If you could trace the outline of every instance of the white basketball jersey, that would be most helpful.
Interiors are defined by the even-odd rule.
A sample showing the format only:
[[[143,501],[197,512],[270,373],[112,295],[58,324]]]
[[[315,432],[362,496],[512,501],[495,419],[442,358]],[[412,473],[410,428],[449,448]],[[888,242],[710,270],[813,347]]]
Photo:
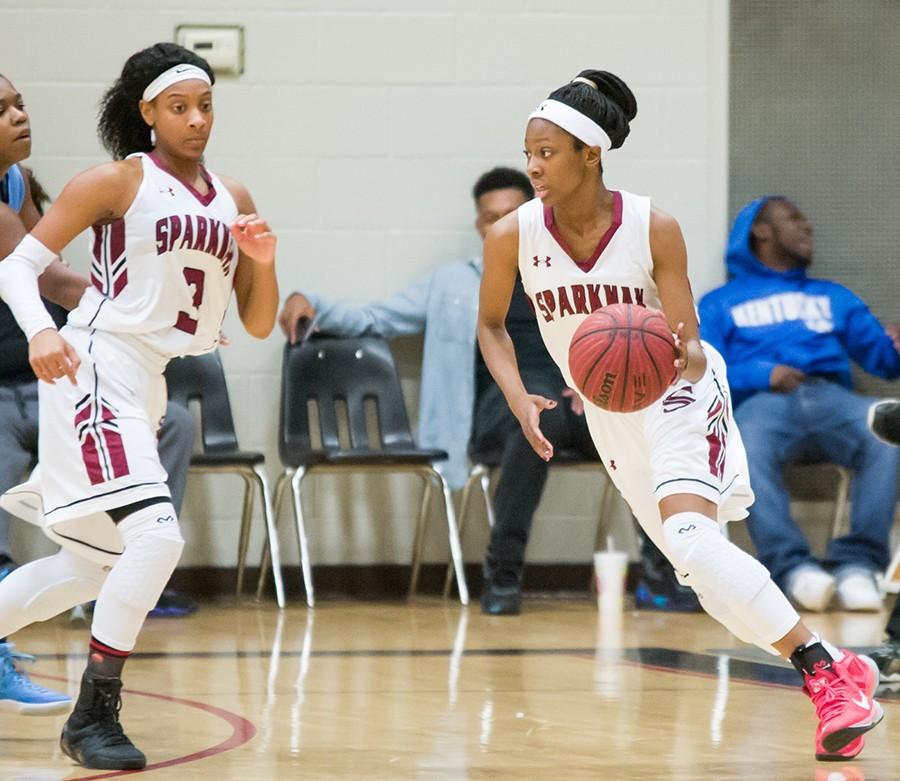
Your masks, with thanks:
[[[210,189],[205,196],[165,169],[150,155],[138,154],[143,170],[143,178],[133,202],[123,217],[106,225],[93,225],[91,283],[76,309],[69,314],[70,325],[104,331],[129,334],[146,347],[166,358],[212,351],[216,346],[231,293],[239,252],[228,228],[239,213],[233,198],[217,176],[204,171]]]
[[[536,198],[518,208],[519,242],[519,267],[525,291],[532,303],[545,345],[571,387],[575,387],[568,369],[568,352],[572,336],[585,317],[599,308],[616,303],[631,303],[661,309],[657,288],[652,276],[653,266],[649,239],[650,199],[621,191],[613,191],[613,221],[589,259],[580,263],[575,261],[554,223],[552,210]]]

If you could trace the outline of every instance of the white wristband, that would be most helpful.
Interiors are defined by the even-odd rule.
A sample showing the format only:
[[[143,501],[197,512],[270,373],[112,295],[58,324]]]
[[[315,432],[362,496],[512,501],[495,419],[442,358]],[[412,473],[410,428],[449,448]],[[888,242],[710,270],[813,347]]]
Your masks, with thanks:
[[[29,234],[25,236],[13,252],[6,258],[0,262],[0,296],[10,308],[17,322],[29,341],[40,331],[50,328],[56,328],[40,297],[37,280],[40,275],[55,258],[55,254],[38,240]]]

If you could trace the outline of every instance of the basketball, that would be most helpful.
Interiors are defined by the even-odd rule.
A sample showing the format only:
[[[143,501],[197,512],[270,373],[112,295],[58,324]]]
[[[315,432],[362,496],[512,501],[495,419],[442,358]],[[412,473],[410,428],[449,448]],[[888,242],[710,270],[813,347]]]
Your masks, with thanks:
[[[586,318],[577,329],[570,343],[568,361],[571,376],[579,391],[595,405],[612,412],[633,412],[646,408],[658,399],[677,376],[674,364],[677,354],[673,335],[663,313],[658,310],[630,304],[614,304],[599,309]]]

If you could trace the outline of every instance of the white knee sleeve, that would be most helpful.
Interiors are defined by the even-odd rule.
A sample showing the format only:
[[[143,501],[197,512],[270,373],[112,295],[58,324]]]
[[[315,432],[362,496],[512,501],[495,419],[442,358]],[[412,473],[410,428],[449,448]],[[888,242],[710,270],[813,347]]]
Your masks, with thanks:
[[[4,637],[34,622],[47,620],[79,604],[95,600],[109,571],[97,563],[78,556],[70,551],[62,549],[54,555],[31,562],[16,569],[0,582],[0,637]]]
[[[712,609],[707,610],[738,636],[769,650],[772,643],[784,637],[799,620],[799,616],[771,579],[768,571],[761,563],[726,539],[716,522],[698,513],[686,512],[672,515],[663,523],[663,533],[672,563],[706,600]]]
[[[751,645],[755,645],[772,654],[778,655],[777,651],[771,646],[756,636],[738,616],[733,613],[726,604],[713,590],[704,588],[694,581],[690,575],[680,579],[683,584],[691,587],[695,592],[702,607],[707,614],[721,624],[740,640]]]
[[[124,551],[119,561],[112,569],[97,598],[91,632],[98,640],[118,650],[129,651],[133,649],[138,634],[148,612],[154,607],[177,564],[184,545],[173,506],[169,503],[159,503],[140,509],[117,524],[124,543]]]

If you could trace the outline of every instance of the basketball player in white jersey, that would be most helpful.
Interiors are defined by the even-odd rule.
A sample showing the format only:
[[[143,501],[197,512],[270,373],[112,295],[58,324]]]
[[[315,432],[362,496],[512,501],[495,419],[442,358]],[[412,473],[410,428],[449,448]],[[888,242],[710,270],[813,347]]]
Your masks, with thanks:
[[[0,583],[0,637],[95,598],[89,659],[78,701],[62,732],[62,751],[87,768],[142,769],[147,760],[126,736],[119,722],[121,672],[147,614],[152,609],[176,565],[184,545],[158,456],[156,434],[167,398],[163,370],[171,357],[214,350],[231,291],[235,291],[240,318],[250,334],[264,339],[273,327],[279,298],[274,270],[275,237],[256,212],[251,197],[239,183],[213,175],[200,163],[213,125],[212,71],[205,61],[178,45],[162,43],[132,55],[103,100],[99,126],[101,140],[116,159],[74,177],[45,216],[0,265],[0,291],[29,340],[30,362],[40,382],[39,485],[16,488],[7,495],[40,519],[48,535],[63,546],[58,554],[22,566]],[[90,227],[93,258],[90,287],[59,333],[38,298],[37,277],[74,237]]]
[[[719,524],[744,517],[752,499],[743,447],[731,414],[729,392],[721,356],[699,341],[697,318],[687,275],[685,246],[677,221],[652,206],[648,198],[606,189],[601,168],[607,153],[624,142],[637,109],[633,93],[621,79],[605,71],[587,71],[553,92],[528,118],[524,149],[536,198],[496,223],[486,237],[478,332],[484,358],[537,454],[549,460],[554,449],[540,432],[539,413],[556,402],[528,394],[519,378],[515,355],[503,324],[517,268],[534,307],[545,344],[571,387],[575,387],[568,369],[568,349],[573,332],[592,310],[621,301],[663,310],[676,335],[678,379],[652,407],[630,414],[610,413],[585,401],[585,411],[594,442],[612,478],[648,535],[669,558],[682,579],[693,587],[705,609],[740,638],[790,659],[801,674],[820,721],[815,740],[817,758],[839,760],[854,756],[863,748],[864,734],[882,719],[882,707],[871,699],[878,680],[872,660],[836,648],[810,632],[760,563],[727,540]]]

